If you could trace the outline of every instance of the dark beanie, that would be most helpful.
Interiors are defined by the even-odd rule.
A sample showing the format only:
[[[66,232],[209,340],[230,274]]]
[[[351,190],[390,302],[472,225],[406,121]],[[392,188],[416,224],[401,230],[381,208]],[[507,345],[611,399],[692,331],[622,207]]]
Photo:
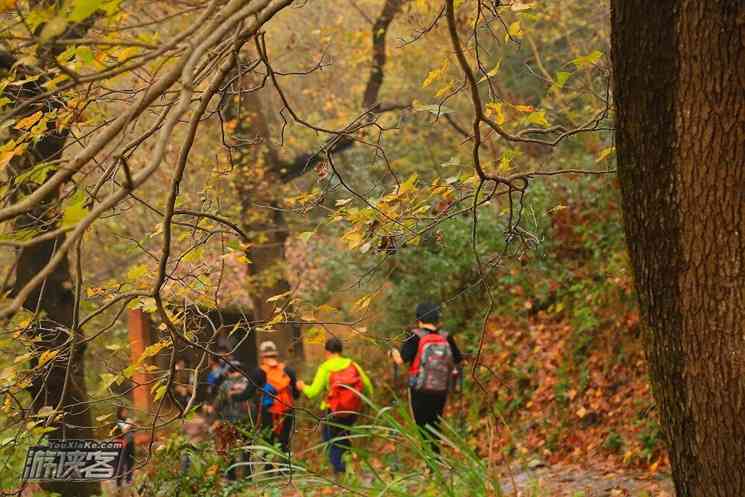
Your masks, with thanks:
[[[433,303],[428,302],[417,304],[416,311],[416,319],[424,323],[435,324],[439,323],[440,317],[440,311],[439,306]]]

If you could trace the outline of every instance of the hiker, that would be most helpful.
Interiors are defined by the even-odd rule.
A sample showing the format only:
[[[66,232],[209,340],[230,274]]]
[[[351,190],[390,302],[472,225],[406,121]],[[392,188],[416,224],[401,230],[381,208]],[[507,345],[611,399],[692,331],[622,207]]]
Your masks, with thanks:
[[[343,460],[344,453],[351,448],[349,428],[355,423],[362,408],[361,393],[368,397],[372,396],[373,388],[369,378],[361,367],[350,359],[342,356],[343,345],[340,339],[333,337],[325,342],[325,360],[319,367],[311,385],[305,385],[302,381],[298,382],[299,389],[309,398],[313,399],[323,392],[327,394],[320,407],[325,411],[323,425],[323,440],[328,443],[329,458],[335,475],[346,473],[346,466]]]
[[[241,392],[247,388],[248,382],[241,372],[243,368],[239,361],[232,360],[225,377],[220,387],[212,409],[218,420],[215,425],[213,430],[219,445],[218,452],[228,452],[237,444],[242,444],[243,438],[236,427],[246,423],[248,419],[248,410],[245,401],[233,398],[234,393]],[[227,476],[229,480],[237,480],[236,468],[232,467],[228,472]],[[243,450],[240,457],[242,462],[249,462],[249,455]],[[235,458],[231,457],[231,464],[235,464]]]
[[[119,406],[116,412],[116,420],[114,430],[116,435],[116,439],[122,442],[124,449],[122,455],[122,459],[117,470],[116,477],[116,485],[117,489],[132,483],[134,470],[135,443],[133,434],[134,424],[133,420],[129,418],[128,408],[124,406]]]
[[[207,398],[213,402],[219,390],[220,385],[225,377],[228,367],[225,361],[223,361],[219,358],[214,356],[209,356],[209,371],[207,375]]]
[[[437,328],[440,318],[440,309],[435,303],[420,303],[416,308],[417,328],[411,331],[401,346],[400,351],[394,351],[393,360],[399,365],[405,363],[409,364],[409,382],[410,406],[414,420],[435,453],[439,453],[440,448],[432,434],[432,430],[438,431],[446,402],[449,389],[453,385],[454,373],[462,361],[461,353],[452,337],[446,332]]]
[[[186,367],[186,363],[183,358],[179,358],[174,365],[174,394],[180,409],[185,408],[192,396],[193,388],[191,375],[189,371]]]
[[[273,341],[264,341],[259,345],[260,366],[251,372],[248,380],[242,390],[235,389],[231,395],[232,399],[236,401],[255,399],[253,411],[254,429],[262,431],[269,434],[268,439],[270,443],[279,442],[282,452],[290,453],[290,439],[294,424],[293,406],[300,393],[295,371],[280,361],[277,347]]]

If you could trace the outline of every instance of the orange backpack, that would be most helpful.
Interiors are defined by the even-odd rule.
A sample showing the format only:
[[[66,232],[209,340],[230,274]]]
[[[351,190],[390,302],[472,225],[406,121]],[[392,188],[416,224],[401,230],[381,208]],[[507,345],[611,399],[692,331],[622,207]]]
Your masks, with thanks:
[[[267,381],[264,389],[262,389],[262,396],[261,403],[262,409],[267,409],[272,416],[273,422],[273,429],[277,432],[281,430],[283,416],[293,407],[294,401],[291,389],[291,380],[285,371],[285,365],[282,363],[277,363],[273,365],[262,364],[260,367],[266,374]]]

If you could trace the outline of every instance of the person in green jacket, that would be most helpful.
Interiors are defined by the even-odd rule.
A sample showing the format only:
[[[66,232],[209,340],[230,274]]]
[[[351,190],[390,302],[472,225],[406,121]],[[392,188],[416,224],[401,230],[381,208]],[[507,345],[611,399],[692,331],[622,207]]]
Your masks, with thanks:
[[[326,394],[320,406],[325,413],[322,429],[323,439],[328,445],[329,458],[335,474],[345,473],[346,467],[342,457],[351,447],[349,428],[356,422],[363,403],[360,394],[370,398],[373,393],[373,388],[368,376],[358,364],[350,359],[342,356],[343,345],[340,339],[334,337],[327,340],[325,344],[325,353],[326,359],[319,367],[311,384],[307,385],[298,380],[298,387],[308,398],[312,399],[325,392]]]

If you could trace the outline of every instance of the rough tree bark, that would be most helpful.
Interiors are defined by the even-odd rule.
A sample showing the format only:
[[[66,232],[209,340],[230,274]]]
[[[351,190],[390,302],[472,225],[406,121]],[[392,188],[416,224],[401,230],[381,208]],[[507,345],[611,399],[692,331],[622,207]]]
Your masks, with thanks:
[[[678,497],[745,497],[745,278],[745,40],[745,3],[725,0],[673,0],[651,3],[641,0],[612,0],[612,61],[614,66],[618,161],[626,234],[643,318],[651,379],[670,455]]]
[[[60,406],[64,415],[56,425],[57,431],[50,433],[49,438],[89,439],[94,437],[94,425],[89,407],[85,376],[84,348],[73,344],[78,342],[77,338],[69,341],[74,331],[75,297],[73,291],[74,286],[68,261],[64,260],[50,275],[41,287],[32,292],[24,304],[25,309],[42,314],[43,318],[28,331],[41,339],[35,345],[39,353],[49,350],[59,350],[63,353],[45,367],[43,373],[33,382],[30,391],[34,400],[32,407],[35,412],[45,406],[55,407]],[[11,178],[44,162],[52,162],[60,158],[68,133],[56,131],[54,123],[48,123],[48,132],[22,155],[13,159],[9,167]],[[13,294],[19,291],[46,266],[58,246],[64,242],[65,236],[55,238],[21,249],[18,255],[13,288]],[[15,220],[15,229],[54,230],[58,223],[57,209],[59,202],[59,192],[55,192],[31,212]],[[73,483],[56,482],[44,484],[44,489],[66,496],[83,497],[100,493],[100,486],[96,483]],[[23,85],[18,93],[9,95],[15,102],[30,98],[44,91],[43,79]],[[1,58],[0,70],[9,70],[15,59],[7,52]],[[54,101],[41,102],[30,109],[29,114],[56,106]],[[26,184],[18,186],[22,193],[29,194],[37,185]],[[68,353],[75,354],[67,375]]]
[[[270,135],[257,93],[251,92],[240,97],[240,114],[237,130],[244,135],[252,135],[261,141],[260,145],[241,146],[238,161],[236,185],[241,200],[242,224],[247,233],[251,233],[256,239],[246,252],[250,262],[248,269],[253,281],[254,291],[251,296],[254,321],[267,322],[273,318],[275,305],[282,305],[283,301],[273,303],[266,300],[273,296],[288,292],[290,285],[284,273],[285,243],[289,235],[289,229],[283,212],[279,207],[276,196],[276,186],[282,182],[272,166],[279,161],[276,151],[270,141]],[[299,325],[282,323],[274,325],[276,332],[258,332],[256,341],[273,340],[283,356],[302,360],[302,343]],[[259,213],[256,206],[264,206]]]

